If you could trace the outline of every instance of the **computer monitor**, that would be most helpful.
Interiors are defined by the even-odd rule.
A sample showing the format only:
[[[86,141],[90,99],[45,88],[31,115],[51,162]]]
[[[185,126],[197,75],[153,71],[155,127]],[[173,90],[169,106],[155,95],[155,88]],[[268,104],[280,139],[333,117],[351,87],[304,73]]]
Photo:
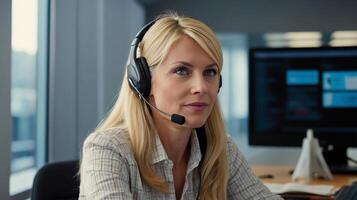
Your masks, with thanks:
[[[307,129],[313,129],[314,135],[318,140],[323,149],[323,153],[328,164],[333,172],[357,172],[357,169],[347,165],[348,161],[347,152],[347,147],[357,147],[357,47],[324,47],[322,48],[258,48],[250,49],[249,58],[249,144],[267,146],[301,146],[303,139],[306,135]]]

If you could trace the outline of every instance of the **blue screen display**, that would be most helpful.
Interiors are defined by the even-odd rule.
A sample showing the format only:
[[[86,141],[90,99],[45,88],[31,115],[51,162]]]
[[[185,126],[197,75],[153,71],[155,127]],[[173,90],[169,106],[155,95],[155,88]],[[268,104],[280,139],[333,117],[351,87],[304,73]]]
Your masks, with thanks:
[[[325,92],[323,95],[323,106],[326,108],[357,108],[357,92]]]
[[[322,103],[323,107],[328,108],[357,108],[357,71],[324,71],[323,74],[323,82],[322,91],[323,89]]]
[[[287,81],[287,85],[315,85],[319,83],[319,75],[317,70],[288,70],[286,74],[287,74],[286,81]]]
[[[327,71],[323,73],[323,89],[326,90],[357,90],[357,72],[355,71]]]

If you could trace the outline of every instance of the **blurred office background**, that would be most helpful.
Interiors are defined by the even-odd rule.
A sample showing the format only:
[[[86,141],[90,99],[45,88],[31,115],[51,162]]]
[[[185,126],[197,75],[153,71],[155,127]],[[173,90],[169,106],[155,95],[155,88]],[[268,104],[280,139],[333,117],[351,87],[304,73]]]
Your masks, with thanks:
[[[299,148],[249,147],[247,140],[248,95],[248,50],[252,47],[307,47],[330,46],[357,46],[356,1],[320,0],[288,0],[260,1],[226,0],[216,1],[198,0],[194,1],[184,0],[0,0],[0,159],[0,199],[24,199],[28,198],[34,174],[45,163],[57,161],[79,159],[83,140],[106,114],[115,100],[122,78],[129,49],[129,45],[135,34],[143,25],[165,10],[174,10],[181,14],[195,17],[205,22],[216,32],[221,42],[224,56],[223,87],[219,95],[227,129],[251,164],[295,164],[300,153]]]

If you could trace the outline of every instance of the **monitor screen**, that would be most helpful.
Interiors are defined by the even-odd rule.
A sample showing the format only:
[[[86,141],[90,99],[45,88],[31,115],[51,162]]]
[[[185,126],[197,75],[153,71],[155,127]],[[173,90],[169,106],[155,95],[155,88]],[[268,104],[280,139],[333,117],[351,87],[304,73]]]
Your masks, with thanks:
[[[274,146],[301,146],[306,133],[307,129],[313,129],[314,135],[318,139],[321,146],[332,151],[330,153],[343,157],[341,162],[346,162],[346,147],[357,147],[357,47],[327,47],[325,48],[260,48],[250,49],[249,55],[249,144],[253,145]],[[336,156],[329,158],[328,162],[336,159]]]

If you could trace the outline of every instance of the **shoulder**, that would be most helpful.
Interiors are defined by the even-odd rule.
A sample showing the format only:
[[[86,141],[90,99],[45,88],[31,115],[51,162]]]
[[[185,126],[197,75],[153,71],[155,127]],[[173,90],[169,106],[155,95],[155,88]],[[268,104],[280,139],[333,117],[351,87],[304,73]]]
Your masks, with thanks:
[[[277,196],[271,193],[264,185],[256,176],[250,167],[248,163],[242,153],[241,153],[231,137],[227,135],[227,149],[229,170],[228,185],[227,192],[228,190],[228,199],[239,199],[237,198],[246,199],[282,199]]]
[[[94,132],[87,136],[87,137],[84,142],[84,146],[85,145],[89,143],[97,143],[102,144],[100,143],[111,145],[121,145],[125,144],[130,143],[129,135],[126,129],[117,127],[112,127],[114,128],[103,129],[105,130],[99,130]]]
[[[228,164],[230,169],[234,168],[238,168],[241,167],[242,163],[244,165],[246,161],[243,155],[234,141],[232,137],[228,134],[227,135],[227,148]]]
[[[114,128],[110,128],[96,131],[87,136],[83,144],[83,154],[90,152],[98,152],[102,153],[104,152],[108,153],[110,152],[115,154],[119,154],[121,157],[130,158],[132,159],[132,153],[130,140],[128,131],[125,129],[117,127],[112,127]]]
[[[240,156],[241,153],[240,152],[232,137],[228,134],[227,135],[227,150],[228,156],[233,155],[231,154],[238,155]]]

